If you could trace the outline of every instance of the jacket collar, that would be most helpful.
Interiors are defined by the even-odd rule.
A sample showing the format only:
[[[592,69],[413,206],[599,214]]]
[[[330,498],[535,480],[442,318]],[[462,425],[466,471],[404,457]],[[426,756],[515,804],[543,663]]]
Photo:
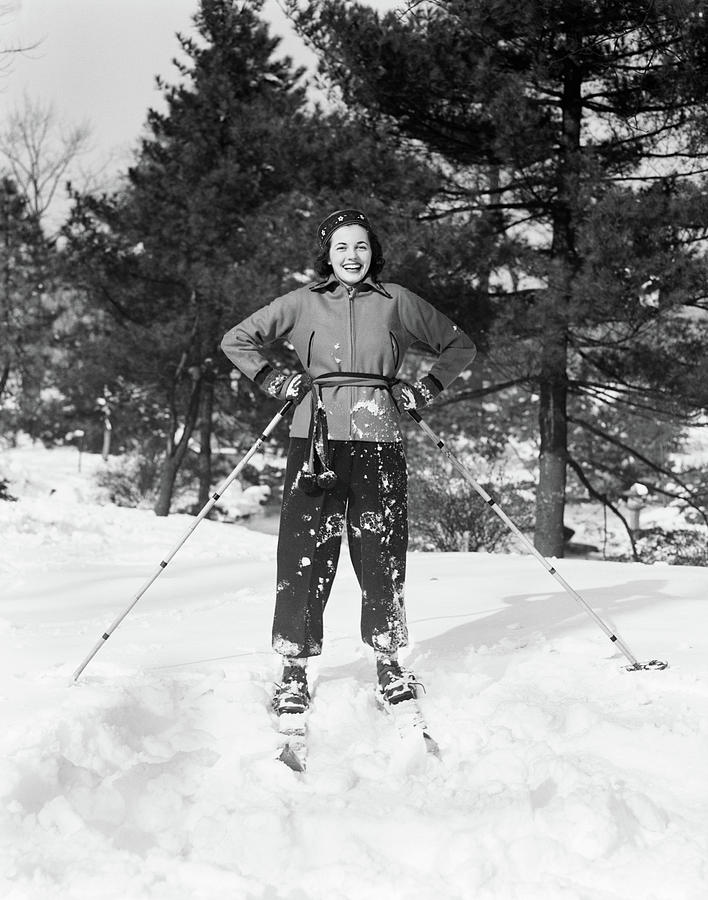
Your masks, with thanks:
[[[309,288],[312,292],[321,293],[332,292],[336,291],[337,287],[341,286],[348,291],[347,286],[342,284],[339,280],[332,276],[328,277],[318,282],[313,283]],[[356,294],[371,291],[378,293],[387,298],[391,299],[392,295],[387,291],[381,283],[366,279],[356,285]]]

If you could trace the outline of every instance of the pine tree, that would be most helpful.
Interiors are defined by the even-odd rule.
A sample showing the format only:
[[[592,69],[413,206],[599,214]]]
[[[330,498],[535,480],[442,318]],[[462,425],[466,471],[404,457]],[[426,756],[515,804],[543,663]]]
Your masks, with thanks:
[[[291,188],[292,172],[289,145],[297,143],[297,127],[306,98],[297,84],[300,75],[287,61],[271,59],[278,42],[257,17],[260,2],[235,3],[231,0],[203,0],[194,19],[196,37],[177,36],[184,60],[174,61],[182,80],[176,87],[159,82],[167,110],[151,110],[136,163],[128,172],[124,191],[109,197],[76,196],[74,214],[67,232],[83,278],[100,288],[120,324],[134,335],[125,345],[135,356],[133,362],[144,367],[138,379],[151,381],[163,400],[166,452],[156,513],[168,514],[176,476],[201,419],[204,481],[210,481],[210,426],[216,377],[222,364],[217,345],[226,328],[225,313],[247,299],[239,296],[238,267],[251,258],[259,237],[246,226],[259,207]]]
[[[694,320],[690,335],[673,326],[701,296],[706,262],[693,246],[703,227],[686,210],[703,204],[675,186],[697,172],[704,148],[696,145],[690,125],[702,116],[708,89],[706,59],[708,24],[704,3],[585,0],[514,2],[510,0],[424,0],[409,3],[406,11],[381,16],[371,8],[338,0],[315,0],[305,3],[288,2],[293,20],[319,53],[322,71],[340,88],[345,103],[395,130],[403,142],[416,142],[444,160],[448,168],[430,215],[478,230],[481,220],[494,231],[496,242],[486,279],[488,298],[496,307],[496,329],[489,339],[492,359],[500,342],[500,381],[525,379],[538,410],[539,468],[536,509],[536,544],[543,553],[561,556],[564,542],[563,521],[568,463],[583,472],[578,460],[569,455],[573,427],[582,427],[588,384],[617,385],[624,399],[657,407],[657,391],[689,413],[706,398],[695,376],[705,335],[705,320]],[[655,308],[645,304],[645,284],[655,282],[661,298]],[[660,335],[672,327],[674,347],[661,354]],[[662,219],[657,195],[673,194]],[[623,248],[631,247],[631,260],[618,267]],[[486,287],[483,273],[478,273],[477,292]],[[689,403],[680,393],[690,385]],[[684,355],[682,373],[675,364]],[[636,190],[656,182],[656,189]]]
[[[244,315],[296,285],[314,247],[317,216],[348,203],[364,203],[375,194],[377,207],[392,216],[390,199],[426,185],[426,167],[399,159],[375,133],[366,134],[345,116],[310,107],[299,72],[288,59],[274,59],[278,43],[259,16],[261,0],[202,0],[195,22],[197,36],[178,38],[185,60],[176,63],[182,79],[176,87],[160,83],[167,109],[148,113],[148,129],[123,190],[109,197],[76,196],[72,220],[66,231],[77,279],[112,312],[119,327],[115,332],[130,366],[121,374],[151,388],[165,412],[161,421],[167,449],[156,513],[167,514],[176,476],[194,436],[199,432],[201,501],[211,486],[210,438],[213,421],[229,416],[232,429],[251,433],[251,417],[263,417],[264,403],[246,387],[234,397],[229,388],[231,365],[218,348],[224,332]]]
[[[36,217],[31,214],[27,200],[11,178],[0,178],[0,415],[8,432],[23,428],[37,435],[36,413],[42,389],[48,385],[46,373],[52,352],[52,327],[59,311],[58,303],[52,298],[50,287],[56,271],[56,257],[52,243],[45,238]]]

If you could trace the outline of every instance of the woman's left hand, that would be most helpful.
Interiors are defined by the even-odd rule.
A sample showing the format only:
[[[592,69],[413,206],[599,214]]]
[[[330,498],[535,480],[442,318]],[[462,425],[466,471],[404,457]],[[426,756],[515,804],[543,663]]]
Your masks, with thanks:
[[[391,394],[400,413],[409,410],[421,410],[430,404],[440,392],[440,389],[428,375],[413,383],[398,381],[391,388]]]

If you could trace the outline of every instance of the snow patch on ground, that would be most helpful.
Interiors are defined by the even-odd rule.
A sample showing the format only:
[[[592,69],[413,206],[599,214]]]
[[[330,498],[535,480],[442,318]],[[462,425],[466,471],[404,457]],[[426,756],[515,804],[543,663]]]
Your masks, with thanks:
[[[325,654],[310,667],[314,695],[308,773],[298,776],[276,760],[278,742],[268,703],[280,667],[269,647],[276,538],[237,526],[204,521],[76,682],[71,677],[77,665],[193,520],[183,515],[159,519],[150,512],[95,505],[90,498],[89,459],[76,474],[55,452],[38,454],[35,468],[23,450],[27,478],[19,503],[1,503],[0,698],[0,895],[9,900],[213,900],[217,897],[304,900],[698,900],[708,897],[708,569],[560,560],[557,569],[641,659],[668,658],[669,670],[629,673],[615,645],[535,560],[524,555],[410,554],[407,588],[409,623],[414,640],[405,660],[427,688],[421,703],[443,756],[439,761],[404,743],[375,703],[373,658],[358,638],[358,589],[344,557],[327,612]]]

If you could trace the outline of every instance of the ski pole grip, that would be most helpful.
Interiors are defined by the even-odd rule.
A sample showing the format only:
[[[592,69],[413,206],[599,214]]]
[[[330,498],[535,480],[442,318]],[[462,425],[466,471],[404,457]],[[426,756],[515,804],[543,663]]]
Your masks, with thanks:
[[[407,411],[409,415],[412,419],[418,423],[422,422],[422,418],[418,411],[414,409],[408,409]]]

